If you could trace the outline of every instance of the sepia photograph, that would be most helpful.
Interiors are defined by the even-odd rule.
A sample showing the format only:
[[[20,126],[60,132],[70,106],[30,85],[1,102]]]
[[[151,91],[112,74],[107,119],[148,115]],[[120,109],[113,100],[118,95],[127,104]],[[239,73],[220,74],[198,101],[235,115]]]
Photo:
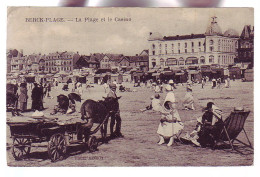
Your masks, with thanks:
[[[8,7],[7,14],[6,83],[6,143],[7,165],[11,167],[170,167],[201,166],[254,166],[254,8],[140,8],[32,7]]]

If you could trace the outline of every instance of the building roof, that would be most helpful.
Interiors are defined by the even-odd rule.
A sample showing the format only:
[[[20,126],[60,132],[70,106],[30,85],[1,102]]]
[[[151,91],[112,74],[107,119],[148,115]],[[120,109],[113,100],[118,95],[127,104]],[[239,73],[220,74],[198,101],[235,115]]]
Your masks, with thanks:
[[[103,59],[105,55],[106,54],[100,53],[95,53],[90,55],[90,60],[93,61],[99,61]]]
[[[123,57],[125,56],[122,54],[106,54],[107,57],[110,58],[111,61],[120,61],[122,58]]]
[[[203,38],[206,36],[203,34],[193,34],[189,35],[183,35],[179,36],[179,35],[174,36],[170,36],[166,37],[165,35],[164,40],[176,40],[191,39],[199,38]]]
[[[250,37],[254,37],[254,27],[251,28],[251,25],[245,25],[240,37],[244,39],[249,39]]]
[[[239,33],[235,30],[233,29],[229,29],[225,31],[224,36],[227,37],[233,37],[238,38],[239,37]]]
[[[212,21],[211,22],[207,28],[205,34],[206,35],[222,35],[222,31],[216,20],[217,17],[212,17]]]

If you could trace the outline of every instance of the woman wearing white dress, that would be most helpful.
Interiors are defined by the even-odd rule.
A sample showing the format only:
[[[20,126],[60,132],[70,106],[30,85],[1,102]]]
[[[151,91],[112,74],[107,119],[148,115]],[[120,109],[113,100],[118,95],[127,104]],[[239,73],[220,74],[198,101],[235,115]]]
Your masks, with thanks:
[[[165,139],[169,139],[169,144],[168,142],[167,146],[171,146],[173,143],[174,139],[174,135],[176,135],[182,130],[184,126],[181,120],[177,109],[175,96],[170,85],[167,85],[166,88],[167,94],[164,103],[160,112],[162,113],[162,118],[159,124],[157,132],[159,135],[159,139],[161,140],[157,143],[160,145],[164,143],[165,141]]]

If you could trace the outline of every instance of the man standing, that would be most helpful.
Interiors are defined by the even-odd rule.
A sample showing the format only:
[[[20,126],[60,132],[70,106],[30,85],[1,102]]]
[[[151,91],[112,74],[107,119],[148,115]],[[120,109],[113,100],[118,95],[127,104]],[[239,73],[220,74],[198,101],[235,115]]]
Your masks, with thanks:
[[[27,90],[26,83],[21,83],[20,86],[20,92],[18,100],[20,105],[20,109],[22,113],[23,112],[27,110],[27,98],[28,100]]]
[[[117,99],[117,104],[118,104],[117,108],[111,113],[111,121],[110,125],[111,137],[123,137],[123,135],[121,133],[121,120],[119,106],[118,100]],[[109,92],[107,96],[108,97],[116,99],[118,98],[116,94],[116,84],[112,83],[110,85],[109,83],[109,88],[110,88]],[[115,133],[113,130],[114,124],[115,126],[115,120],[116,122],[116,128]]]

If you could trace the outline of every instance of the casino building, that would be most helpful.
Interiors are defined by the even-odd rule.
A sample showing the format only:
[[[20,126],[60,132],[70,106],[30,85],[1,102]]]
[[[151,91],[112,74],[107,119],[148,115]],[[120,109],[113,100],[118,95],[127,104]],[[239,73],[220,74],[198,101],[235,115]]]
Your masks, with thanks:
[[[149,45],[149,69],[172,68],[180,68],[185,69],[190,66],[213,65],[218,65],[223,67],[234,64],[234,61],[237,56],[237,52],[239,35],[238,32],[233,29],[228,29],[223,33],[220,27],[217,22],[217,17],[212,17],[212,21],[208,26],[205,33],[203,34],[178,35],[174,36],[162,36],[159,32],[151,33],[148,39]]]

